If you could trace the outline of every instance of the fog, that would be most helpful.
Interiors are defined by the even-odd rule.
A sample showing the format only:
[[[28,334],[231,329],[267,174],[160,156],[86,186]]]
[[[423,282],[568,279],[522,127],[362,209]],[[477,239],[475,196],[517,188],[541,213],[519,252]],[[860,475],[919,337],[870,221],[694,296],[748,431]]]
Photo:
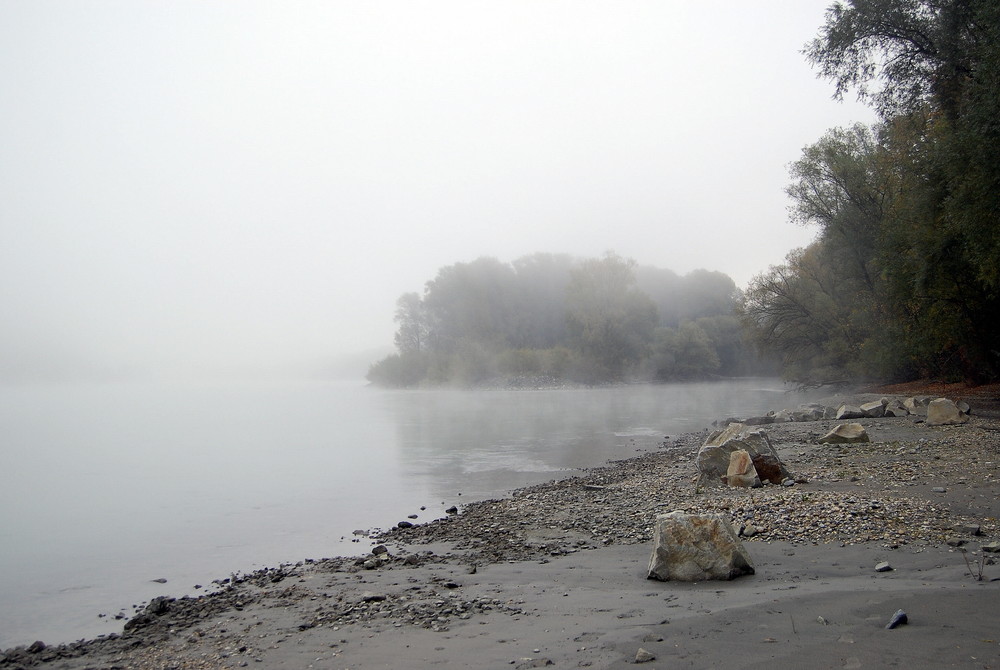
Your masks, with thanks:
[[[828,128],[874,117],[854,101],[833,102],[831,84],[817,80],[799,50],[819,29],[828,0],[789,2],[241,2],[17,2],[5,0],[0,11],[0,380],[287,374],[330,375],[345,353],[374,361],[392,342],[394,301],[404,291],[419,291],[441,266],[490,254],[506,262],[538,250],[596,257],[607,250],[683,274],[698,267],[726,272],[741,286],[813,235],[787,221],[786,165]]]

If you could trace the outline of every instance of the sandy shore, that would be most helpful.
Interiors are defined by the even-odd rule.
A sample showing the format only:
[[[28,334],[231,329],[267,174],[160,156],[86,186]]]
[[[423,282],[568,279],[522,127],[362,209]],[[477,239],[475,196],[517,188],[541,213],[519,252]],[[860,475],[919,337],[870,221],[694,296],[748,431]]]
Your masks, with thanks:
[[[645,668],[801,667],[818,668],[1000,668],[1000,564],[980,548],[1000,540],[1000,419],[978,415],[961,427],[929,427],[910,418],[863,419],[874,443],[854,446],[818,445],[813,441],[836,421],[764,426],[799,484],[751,490],[695,488],[694,456],[704,434],[668,439],[658,451],[590,471],[583,476],[519,490],[507,498],[470,504],[446,520],[392,531],[370,539],[377,552],[362,558],[333,558],[281,566],[230,579],[213,594],[197,598],[153,601],[121,634],[79,644],[12,649],[0,657],[0,667],[82,668],[438,668],[625,667],[634,665],[642,648]],[[757,574],[728,582],[682,583],[645,580],[654,514],[674,509],[720,512],[758,533],[745,541]],[[899,608],[906,611],[909,623],[889,631],[884,627]],[[875,565],[885,560],[893,569],[876,573]]]

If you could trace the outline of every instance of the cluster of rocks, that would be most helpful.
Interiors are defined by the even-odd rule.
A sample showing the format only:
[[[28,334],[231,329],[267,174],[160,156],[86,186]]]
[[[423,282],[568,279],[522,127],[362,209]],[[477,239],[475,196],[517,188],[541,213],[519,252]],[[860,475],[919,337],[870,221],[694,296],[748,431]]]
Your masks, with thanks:
[[[969,405],[963,401],[956,402],[945,398],[936,398],[932,396],[915,396],[906,398],[889,398],[885,397],[869,402],[857,404],[841,404],[834,406],[818,403],[803,404],[794,409],[784,409],[770,412],[765,415],[743,419],[729,418],[724,420],[719,424],[741,423],[747,426],[758,426],[776,423],[817,421],[826,419],[843,420],[866,418],[899,417],[924,417],[929,425],[951,425],[963,423],[968,420],[970,409]]]
[[[757,427],[765,424],[817,421],[829,418],[839,421],[855,419],[917,416],[929,426],[959,425],[968,422],[970,409],[968,404],[947,399],[921,396],[902,399],[883,398],[879,400],[860,404],[841,404],[836,408],[818,403],[801,405],[797,410],[782,410],[742,421],[727,419],[725,427],[710,434],[699,451],[697,459],[699,483],[722,484],[742,488],[757,488],[767,483],[791,486],[797,483],[779,457],[766,432]],[[861,423],[839,423],[815,441],[821,444],[870,443],[870,435]]]

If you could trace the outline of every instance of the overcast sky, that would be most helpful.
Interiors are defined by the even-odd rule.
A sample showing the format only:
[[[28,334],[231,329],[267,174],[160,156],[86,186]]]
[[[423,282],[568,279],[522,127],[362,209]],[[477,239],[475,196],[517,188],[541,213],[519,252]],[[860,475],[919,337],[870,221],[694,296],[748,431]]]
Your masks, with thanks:
[[[818,80],[799,51],[820,27],[828,0],[736,1],[473,1],[237,2],[0,0],[0,378],[171,370],[175,374],[311,365],[335,355],[392,343],[394,300],[405,291],[419,291],[441,266],[490,254],[505,262],[539,250],[594,257],[607,250],[682,274],[699,267],[726,272],[741,286],[814,234],[787,221],[787,164],[830,127],[874,118],[854,101],[833,102],[831,84]]]

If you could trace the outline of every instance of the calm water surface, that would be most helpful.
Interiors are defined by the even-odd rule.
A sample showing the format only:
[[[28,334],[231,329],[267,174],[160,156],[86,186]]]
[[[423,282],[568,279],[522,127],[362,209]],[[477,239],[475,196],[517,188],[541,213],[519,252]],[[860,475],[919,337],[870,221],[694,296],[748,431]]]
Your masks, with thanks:
[[[229,385],[171,385],[139,384],[0,386],[0,649],[41,639],[52,644],[122,629],[112,616],[156,595],[184,595],[213,579],[284,562],[367,551],[371,544],[351,543],[351,530],[389,526],[415,512],[422,522],[440,516],[449,505],[500,495],[520,486],[570,475],[575,470],[656,448],[665,436],[703,429],[715,418],[758,413],[800,403],[804,398],[787,394],[779,381],[755,379],[734,382],[549,391],[380,391],[357,382]]]

